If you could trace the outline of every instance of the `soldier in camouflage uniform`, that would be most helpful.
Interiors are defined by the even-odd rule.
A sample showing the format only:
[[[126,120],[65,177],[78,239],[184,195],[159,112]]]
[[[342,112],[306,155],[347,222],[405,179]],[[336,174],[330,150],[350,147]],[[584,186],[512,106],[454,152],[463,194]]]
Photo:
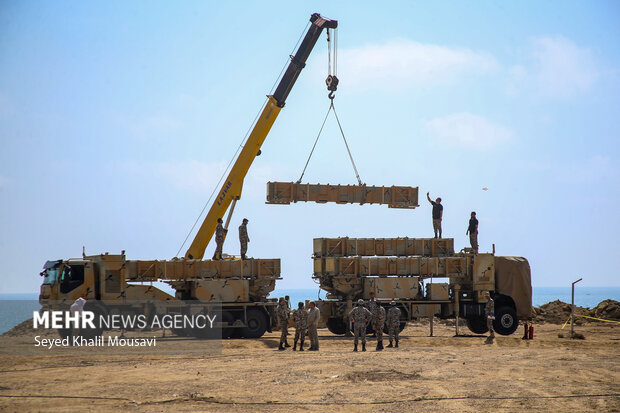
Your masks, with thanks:
[[[400,320],[401,311],[396,305],[396,301],[391,301],[391,307],[387,313],[387,323],[389,338],[389,343],[387,347],[390,348],[394,347],[393,343],[393,339],[395,339],[395,347],[398,348],[399,346],[399,342]]]
[[[352,321],[354,328],[354,351],[358,351],[358,340],[361,336],[362,342],[362,351],[366,351],[366,330],[367,322],[372,319],[372,313],[368,309],[364,307],[364,300],[359,298],[358,302],[358,306],[351,310],[348,317],[351,323]]]
[[[374,315],[373,327],[376,333],[377,338],[377,342],[376,351],[380,351],[383,350],[383,329],[385,324],[386,318],[386,312],[385,308],[380,305],[377,305],[377,309]]]
[[[281,330],[281,334],[279,346],[279,350],[285,350],[286,347],[290,347],[286,340],[288,326],[289,310],[286,304],[286,300],[280,297],[279,304],[276,309],[276,313],[279,325]]]
[[[295,336],[294,340],[293,351],[297,350],[296,349],[298,340],[300,340],[300,345],[299,350],[304,352],[304,341],[306,333],[308,316],[307,312],[304,308],[304,303],[299,301],[298,305],[298,309],[293,312],[293,319],[295,323]]]
[[[214,255],[212,259],[215,260],[222,260],[222,250],[225,237],[227,230],[223,228],[222,222],[223,224],[222,218],[218,218],[217,221],[218,222],[215,233],[216,249]]]
[[[373,328],[374,330],[374,323],[375,319],[378,309],[379,305],[376,300],[375,297],[375,293],[376,292],[372,291],[369,294],[369,299],[367,303],[366,304],[366,308],[371,312],[372,316],[371,323],[372,321]],[[376,337],[376,332],[377,331],[373,332],[373,337]]]
[[[250,241],[247,230],[247,226],[248,220],[247,218],[244,218],[241,225],[239,227],[239,237],[241,246],[240,249],[241,258],[242,260],[246,260],[247,245]]]
[[[493,322],[495,318],[494,313],[494,301],[491,297],[489,292],[485,292],[485,296],[488,300],[485,306],[485,313],[487,321],[487,326],[490,333],[488,337],[485,341],[485,344],[492,344],[495,337],[494,333]]]

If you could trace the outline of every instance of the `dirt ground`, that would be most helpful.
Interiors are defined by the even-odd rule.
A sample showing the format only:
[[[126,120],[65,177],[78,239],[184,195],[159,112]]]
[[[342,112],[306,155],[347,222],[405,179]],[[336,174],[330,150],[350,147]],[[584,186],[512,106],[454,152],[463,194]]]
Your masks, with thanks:
[[[205,354],[200,350],[208,348],[207,341],[179,338],[158,338],[157,350],[135,354],[118,349],[110,354],[95,348],[83,348],[75,354],[59,352],[31,352],[33,336],[0,336],[0,411],[104,411],[117,410],[143,412],[178,411],[273,411],[277,412],[306,410],[353,411],[438,411],[478,412],[483,411],[593,411],[620,412],[620,324],[592,323],[578,326],[577,331],[585,336],[585,341],[558,337],[558,333],[569,334],[569,326],[560,331],[561,325],[551,324],[536,325],[534,341],[521,340],[522,327],[513,336],[499,336],[493,345],[484,345],[485,336],[454,337],[454,327],[436,323],[433,337],[429,337],[429,323],[409,324],[402,334],[400,348],[375,352],[375,339],[369,338],[368,352],[352,353],[352,339],[332,335],[325,329],[319,329],[321,352],[279,352],[277,348],[279,332],[268,333],[263,338],[254,340],[223,340],[221,354]],[[153,337],[153,333],[134,333],[134,336]],[[461,334],[469,334],[469,330],[462,328]]]

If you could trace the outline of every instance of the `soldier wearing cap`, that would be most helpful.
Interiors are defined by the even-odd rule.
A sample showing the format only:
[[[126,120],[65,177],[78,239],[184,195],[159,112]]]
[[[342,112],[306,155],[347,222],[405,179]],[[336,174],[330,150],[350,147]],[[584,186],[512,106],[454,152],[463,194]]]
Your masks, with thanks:
[[[308,334],[311,344],[309,351],[319,351],[319,344],[317,328],[320,317],[320,310],[316,306],[315,302],[311,301],[309,304],[308,317],[307,322]]]
[[[223,228],[223,221],[221,217],[217,219],[218,224],[217,224],[215,232],[216,248],[214,255],[212,259],[215,260],[222,260],[222,252],[225,235],[227,232],[227,230]]]
[[[366,351],[366,329],[368,321],[372,319],[372,313],[368,309],[364,307],[364,300],[359,298],[358,304],[355,308],[350,311],[349,316],[349,320],[353,323],[354,335],[354,350],[352,351],[358,352],[358,341],[361,336],[362,342],[362,351]]]
[[[281,334],[279,346],[278,350],[285,350],[285,348],[290,346],[287,342],[287,338],[286,338],[288,331],[287,332],[288,326],[289,310],[286,304],[286,300],[280,297],[279,304],[276,309],[276,313],[279,324],[281,330]]]
[[[308,313],[304,308],[304,303],[299,301],[298,308],[293,313],[293,319],[295,323],[295,333],[293,349],[295,351],[297,346],[297,342],[300,341],[299,351],[304,351],[304,341],[307,329]]]
[[[396,305],[396,301],[390,301],[391,308],[388,310],[386,323],[388,328],[389,340],[388,348],[396,347],[397,349],[399,346],[399,342],[400,320],[401,311]],[[393,344],[393,339],[395,339],[395,347]]]
[[[492,344],[495,337],[494,333],[493,322],[495,318],[494,313],[494,301],[488,291],[484,291],[484,295],[488,300],[485,306],[485,313],[487,321],[487,326],[490,333],[487,339],[485,340],[485,344]]]
[[[239,227],[239,237],[241,246],[240,249],[241,259],[246,261],[247,245],[250,241],[247,230],[247,223],[249,222],[247,218],[244,218],[241,225]]]

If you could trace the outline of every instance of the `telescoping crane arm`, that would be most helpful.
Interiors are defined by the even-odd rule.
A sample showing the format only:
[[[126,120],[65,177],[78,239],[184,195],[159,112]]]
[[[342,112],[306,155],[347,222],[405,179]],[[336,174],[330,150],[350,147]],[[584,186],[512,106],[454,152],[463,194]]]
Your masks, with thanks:
[[[244,179],[252,163],[259,152],[264,141],[281,109],[285,105],[285,101],[305,64],[308,57],[315,45],[323,29],[333,29],[337,28],[338,21],[326,19],[315,12],[310,18],[310,26],[303,40],[288,66],[273,95],[268,96],[268,100],[239,155],[229,173],[217,197],[212,205],[188,250],[185,255],[185,259],[202,259],[206,248],[214,234],[217,224],[217,219],[222,217],[228,209],[232,201],[240,199]]]

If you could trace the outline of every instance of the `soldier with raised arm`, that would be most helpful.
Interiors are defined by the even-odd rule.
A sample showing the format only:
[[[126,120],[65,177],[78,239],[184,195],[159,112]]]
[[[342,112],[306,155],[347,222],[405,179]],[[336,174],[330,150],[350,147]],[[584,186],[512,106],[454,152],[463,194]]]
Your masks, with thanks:
[[[349,316],[349,320],[353,323],[354,335],[354,350],[352,351],[358,352],[358,343],[360,336],[362,341],[362,351],[366,351],[366,330],[367,324],[372,318],[372,314],[364,305],[364,300],[359,298],[358,304],[355,308],[350,311]]]
[[[439,197],[434,201],[431,200],[429,192],[427,192],[427,197],[428,201],[432,204],[432,214],[434,234],[434,238],[442,238],[442,228],[443,206],[441,203],[441,198]]]

